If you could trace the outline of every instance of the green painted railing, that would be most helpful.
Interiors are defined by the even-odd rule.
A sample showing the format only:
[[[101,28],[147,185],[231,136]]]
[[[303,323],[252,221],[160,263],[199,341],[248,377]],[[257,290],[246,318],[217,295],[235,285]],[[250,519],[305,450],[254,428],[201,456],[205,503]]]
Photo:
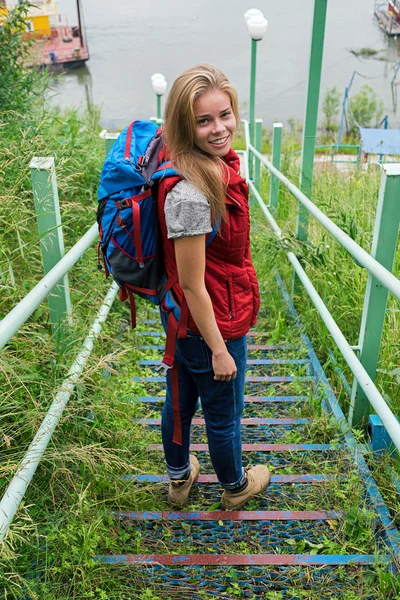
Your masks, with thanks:
[[[65,256],[64,249],[55,170],[53,158],[33,158],[30,166],[32,177],[33,192],[37,214],[38,227],[41,237],[41,249],[45,276],[0,322],[0,350],[5,346],[43,301],[48,297],[50,323],[55,334],[59,328],[67,327],[71,321],[71,303],[69,293],[67,275],[70,270],[98,238],[98,227],[96,222]],[[118,291],[118,286],[113,282],[106,296],[74,362],[53,401],[36,434],[0,502],[0,541],[4,539],[10,524],[21,502],[67,404],[84,369],[100,331]],[[112,140],[106,136],[106,149]]]
[[[366,420],[372,405],[396,446],[400,451],[400,425],[395,416],[374,384],[389,291],[400,300],[400,281],[392,274],[400,222],[400,164],[391,163],[382,165],[382,179],[378,202],[372,250],[371,256],[364,250],[332,221],[298,188],[288,179],[250,143],[248,121],[244,121],[245,134],[247,151],[246,162],[252,162],[256,159],[262,165],[267,168],[271,176],[271,188],[281,181],[299,202],[304,210],[313,215],[326,230],[346,249],[359,265],[367,269],[369,273],[358,345],[359,359],[354,351],[354,347],[349,344],[308,277],[301,264],[301,259],[288,249],[286,254],[297,276],[305,288],[318,312],[327,327],[354,376],[354,380],[349,417],[350,424],[354,426],[366,426]],[[250,190],[258,202],[274,232],[282,240],[284,236],[274,217],[277,211],[278,192],[274,191],[270,204],[266,205],[254,181],[249,179]]]

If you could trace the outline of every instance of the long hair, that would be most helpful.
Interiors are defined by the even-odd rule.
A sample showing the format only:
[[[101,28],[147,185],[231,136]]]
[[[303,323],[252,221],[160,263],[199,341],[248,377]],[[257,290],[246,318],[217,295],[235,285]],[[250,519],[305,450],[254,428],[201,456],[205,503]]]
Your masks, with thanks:
[[[202,94],[210,90],[219,90],[227,93],[230,99],[232,110],[238,124],[240,122],[237,93],[224,74],[214,66],[206,64],[201,64],[184,71],[175,81],[172,87],[165,107],[164,122],[164,137],[168,154],[176,169],[187,181],[191,183],[201,191],[210,203],[212,221],[219,217],[225,218],[225,202],[226,186],[224,172],[225,164],[221,158],[207,154],[195,145],[195,135],[196,119],[194,111],[194,103]]]

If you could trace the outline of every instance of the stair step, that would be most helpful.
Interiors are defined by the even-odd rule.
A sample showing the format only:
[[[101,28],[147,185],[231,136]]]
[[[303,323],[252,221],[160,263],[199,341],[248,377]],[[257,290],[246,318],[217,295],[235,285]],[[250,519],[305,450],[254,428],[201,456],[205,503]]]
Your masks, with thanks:
[[[353,471],[349,474],[345,465],[335,473],[335,462],[331,465],[327,464],[325,473],[312,474],[311,468],[307,474],[307,468],[300,464],[295,475],[291,469],[288,474],[277,472],[273,472],[270,483],[264,494],[259,496],[250,502],[246,508],[250,510],[280,511],[291,510],[328,510],[335,511],[347,509],[348,503],[346,497],[338,496],[341,489],[350,476],[359,480],[358,474]],[[118,505],[118,509],[129,510],[142,510],[142,505],[148,510],[170,510],[167,500],[167,491],[169,479],[164,470],[164,465],[160,463],[160,474],[141,474],[133,473],[119,476],[129,486],[134,486],[132,491],[137,502],[134,507],[129,504],[129,494],[127,499],[128,504]],[[222,490],[210,463],[208,470],[202,470],[200,476],[193,486],[188,510],[219,510]],[[297,452],[296,457],[305,456]],[[267,465],[271,465],[270,459]]]
[[[270,484],[292,484],[296,483],[307,484],[312,484],[342,479],[347,476],[343,474],[336,475],[322,474],[297,474],[279,475],[271,475]],[[121,477],[126,480],[135,481],[139,483],[160,483],[164,482],[169,483],[170,480],[168,475],[160,474],[142,474],[138,475],[125,475]],[[194,484],[219,484],[216,474],[200,474]]]
[[[247,510],[241,511],[227,511],[222,510],[218,511],[113,511],[112,516],[121,519],[126,519],[136,521],[207,521],[303,521],[336,520],[343,519],[347,514],[343,511],[251,511]]]
[[[120,522],[116,525],[122,533],[120,550],[124,553],[132,552],[151,553],[164,552],[166,547],[173,553],[182,552],[205,553],[210,554],[217,553],[242,554],[244,543],[248,554],[267,554],[273,552],[279,545],[279,553],[291,553],[303,551],[305,539],[314,548],[318,544],[322,544],[334,532],[336,538],[336,553],[343,546],[345,533],[344,528],[339,523],[345,519],[347,512],[343,511],[315,510],[302,511],[284,510],[259,510],[227,511],[215,510],[192,511],[150,510],[142,511],[120,510],[111,512],[110,516]],[[140,547],[135,543],[137,530],[140,529]],[[335,545],[330,550],[335,551]]]
[[[242,444],[257,443],[266,443],[273,444],[294,441],[293,437],[288,438],[293,427],[297,433],[303,432],[301,440],[307,442],[306,432],[304,428],[312,423],[312,420],[307,418],[270,418],[250,417],[241,419],[241,436]],[[205,419],[200,417],[195,417],[192,421],[191,438],[192,444],[207,442],[206,434]],[[136,418],[131,421],[136,425],[149,427],[160,436],[161,418]]]
[[[165,337],[165,332],[163,331],[135,331],[136,335],[140,337],[144,336],[147,337]]]
[[[245,383],[282,383],[303,382],[310,382],[315,380],[315,377],[307,376],[296,377],[288,376],[250,376],[245,378]],[[165,376],[151,376],[143,377],[135,376],[131,378],[132,381],[140,383],[165,383]]]
[[[249,359],[246,364],[249,366],[269,366],[292,365],[305,365],[309,364],[309,361],[305,359]],[[161,365],[162,361],[160,360],[140,360],[139,363],[140,366],[157,366]]]
[[[344,450],[347,447],[343,444],[264,444],[260,443],[258,444],[242,444],[242,451],[245,452],[320,452]],[[208,444],[191,444],[190,449],[192,451],[204,452],[208,450]],[[150,444],[147,449],[150,451],[162,451],[163,447],[162,444]]]
[[[304,432],[303,440],[307,441],[304,428],[312,423],[312,419],[304,418],[263,418],[252,417],[241,419],[241,436],[242,444],[251,443],[268,443],[272,444],[294,440],[287,437],[294,426],[297,432]],[[193,444],[207,441],[205,427],[206,423],[204,418],[197,417],[192,419],[191,440]],[[132,423],[142,426],[149,427],[161,434],[160,429],[162,420],[159,418],[138,418],[132,419]]]
[[[136,331],[136,335],[138,336],[151,337],[165,337],[165,333],[162,329],[162,331]],[[263,332],[251,330],[246,335],[246,337],[250,338],[259,337],[266,337],[270,335],[270,333],[268,332]]]
[[[302,425],[309,424],[313,421],[308,418],[283,418],[279,419],[265,418],[241,418],[241,424],[245,426],[253,425],[254,426],[264,425],[275,426],[283,426]],[[148,425],[161,426],[161,418],[150,418],[148,419],[132,419],[132,423],[143,425]],[[192,418],[192,425],[201,426],[205,426],[205,420],[202,418]]]
[[[233,566],[248,565],[264,565],[277,566],[281,565],[302,566],[322,565],[327,566],[342,565],[372,565],[377,563],[377,555],[354,554],[350,555],[304,554],[247,554],[243,555],[209,554],[190,554],[186,555],[164,554],[122,554],[120,555],[96,555],[95,561],[117,565],[141,564],[164,565],[196,565],[200,566],[213,565],[229,565]],[[389,564],[393,560],[390,555],[380,555],[379,563]]]
[[[284,346],[266,345],[254,344],[250,344],[246,347],[249,352],[253,351],[274,352],[284,352],[297,350],[298,351],[304,349],[299,346]],[[165,345],[144,345],[138,347],[138,350],[154,350],[163,352],[165,349]]]
[[[308,396],[245,396],[244,415],[245,418],[298,418],[300,409],[305,405]],[[136,403],[138,412],[137,417],[146,418],[152,416],[148,414],[149,410],[161,412],[165,400],[165,396],[152,396],[139,396],[128,399],[125,401]],[[198,402],[198,411],[197,416],[202,418],[201,405],[200,399]]]
[[[305,402],[308,399],[307,396],[245,396],[245,404],[250,403],[260,404],[293,403]],[[160,403],[165,401],[165,396],[141,396],[137,397],[133,397],[132,401],[137,401],[145,403]]]

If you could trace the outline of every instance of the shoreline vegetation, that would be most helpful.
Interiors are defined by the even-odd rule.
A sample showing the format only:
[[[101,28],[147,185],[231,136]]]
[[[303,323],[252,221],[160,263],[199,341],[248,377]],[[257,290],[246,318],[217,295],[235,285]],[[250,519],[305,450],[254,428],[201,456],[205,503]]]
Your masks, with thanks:
[[[79,599],[112,600],[182,598],[182,590],[167,589],[158,581],[150,588],[141,570],[111,569],[92,559],[99,553],[117,553],[123,545],[130,552],[146,552],[146,543],[135,530],[115,521],[109,507],[130,510],[165,510],[165,487],[155,483],[141,490],[121,475],[163,471],[161,462],[154,461],[145,448],[158,440],[156,430],[132,424],[131,418],[159,416],[157,410],[140,407],[131,398],[144,392],[131,376],[152,373],[139,367],[138,360],[156,358],[154,351],[139,353],[137,333],[130,331],[128,306],[116,300],[83,376],[71,399],[4,542],[0,544],[0,592],[5,599],[60,600]],[[95,221],[97,180],[104,157],[104,141],[100,138],[99,109],[92,105],[81,117],[74,111],[51,108],[41,102],[48,75],[23,68],[24,40],[21,25],[28,2],[23,2],[14,10],[15,20],[6,31],[0,27],[1,47],[6,50],[0,61],[0,319],[4,317],[43,276],[29,168],[32,156],[55,156],[64,238],[67,251]],[[44,302],[0,353],[0,495],[5,490],[78,351],[110,284],[97,269],[96,250],[93,246],[69,273],[73,310],[73,326],[62,338],[53,337],[49,328],[47,306]],[[357,343],[367,275],[317,223],[310,219],[310,241],[305,245],[295,240],[296,200],[281,188],[277,220],[294,252],[303,255],[308,274],[349,341]],[[314,175],[313,201],[343,230],[370,252],[380,180],[379,168],[372,166],[366,171],[356,166],[349,176],[330,168]],[[351,472],[344,480],[333,480],[327,488],[312,489],[296,503],[290,496],[277,499],[278,510],[318,510],[321,496],[329,509],[348,511],[348,516],[337,532],[337,541],[315,546],[306,540],[292,547],[292,552],[355,553],[374,552],[376,542],[371,535],[372,516],[366,505],[361,484]],[[291,272],[281,245],[276,241],[259,207],[252,207],[252,251],[259,278],[268,294],[261,311],[259,328],[268,332],[268,343],[291,343],[295,327],[288,317],[274,279],[273,267],[277,267],[290,288]],[[326,577],[311,586],[315,571],[307,569],[308,591],[304,591],[296,570],[287,574],[287,593],[265,590],[264,600],[295,598],[336,600],[398,599],[400,586],[398,578],[377,565],[364,575],[355,569],[341,572],[347,586],[337,593]],[[394,412],[400,416],[400,309],[390,297],[376,383]],[[345,414],[350,401],[328,355],[333,343],[304,293],[295,300],[305,329],[329,377]],[[396,526],[400,527],[398,494],[388,475],[389,466],[400,474],[399,462],[393,457],[368,458]],[[298,416],[311,416],[314,424],[305,432],[309,441],[319,443],[336,440],[337,432],[314,398]],[[292,153],[300,149],[301,125],[293,120],[285,130],[281,171],[297,183],[300,169]],[[339,92],[331,88],[323,101],[320,143],[330,143],[337,130]],[[366,88],[351,110],[372,124],[381,120],[381,102]],[[221,598],[244,597],[233,569]],[[268,199],[269,177],[262,173],[262,197]],[[242,541],[241,553],[255,551],[252,539]],[[356,143],[356,133],[350,126],[344,143]],[[270,153],[270,134],[266,131],[262,152]],[[336,350],[337,361],[350,382],[350,373]],[[140,303],[141,315],[153,318],[146,303]],[[393,273],[400,277],[400,256],[398,252]],[[325,465],[331,474],[340,473],[340,465]],[[310,463],[308,471],[318,473],[322,465]],[[364,432],[355,431],[358,441],[364,442]],[[190,545],[182,543],[182,553],[191,551]],[[299,443],[299,439],[289,438],[286,443]],[[169,536],[163,537],[166,551]]]

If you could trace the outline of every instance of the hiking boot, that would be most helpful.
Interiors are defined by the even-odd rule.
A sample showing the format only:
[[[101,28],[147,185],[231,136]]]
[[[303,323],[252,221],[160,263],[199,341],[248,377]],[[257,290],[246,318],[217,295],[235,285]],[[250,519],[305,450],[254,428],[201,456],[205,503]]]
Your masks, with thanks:
[[[190,455],[191,472],[187,480],[171,481],[169,485],[168,498],[168,503],[175,507],[182,507],[187,505],[190,490],[193,484],[197,480],[199,473],[199,463],[196,457],[192,455]]]
[[[243,508],[247,501],[264,491],[269,484],[271,475],[269,469],[263,465],[258,465],[245,469],[248,483],[245,489],[236,493],[228,490],[224,490],[221,500],[222,509],[233,511],[237,511]]]

